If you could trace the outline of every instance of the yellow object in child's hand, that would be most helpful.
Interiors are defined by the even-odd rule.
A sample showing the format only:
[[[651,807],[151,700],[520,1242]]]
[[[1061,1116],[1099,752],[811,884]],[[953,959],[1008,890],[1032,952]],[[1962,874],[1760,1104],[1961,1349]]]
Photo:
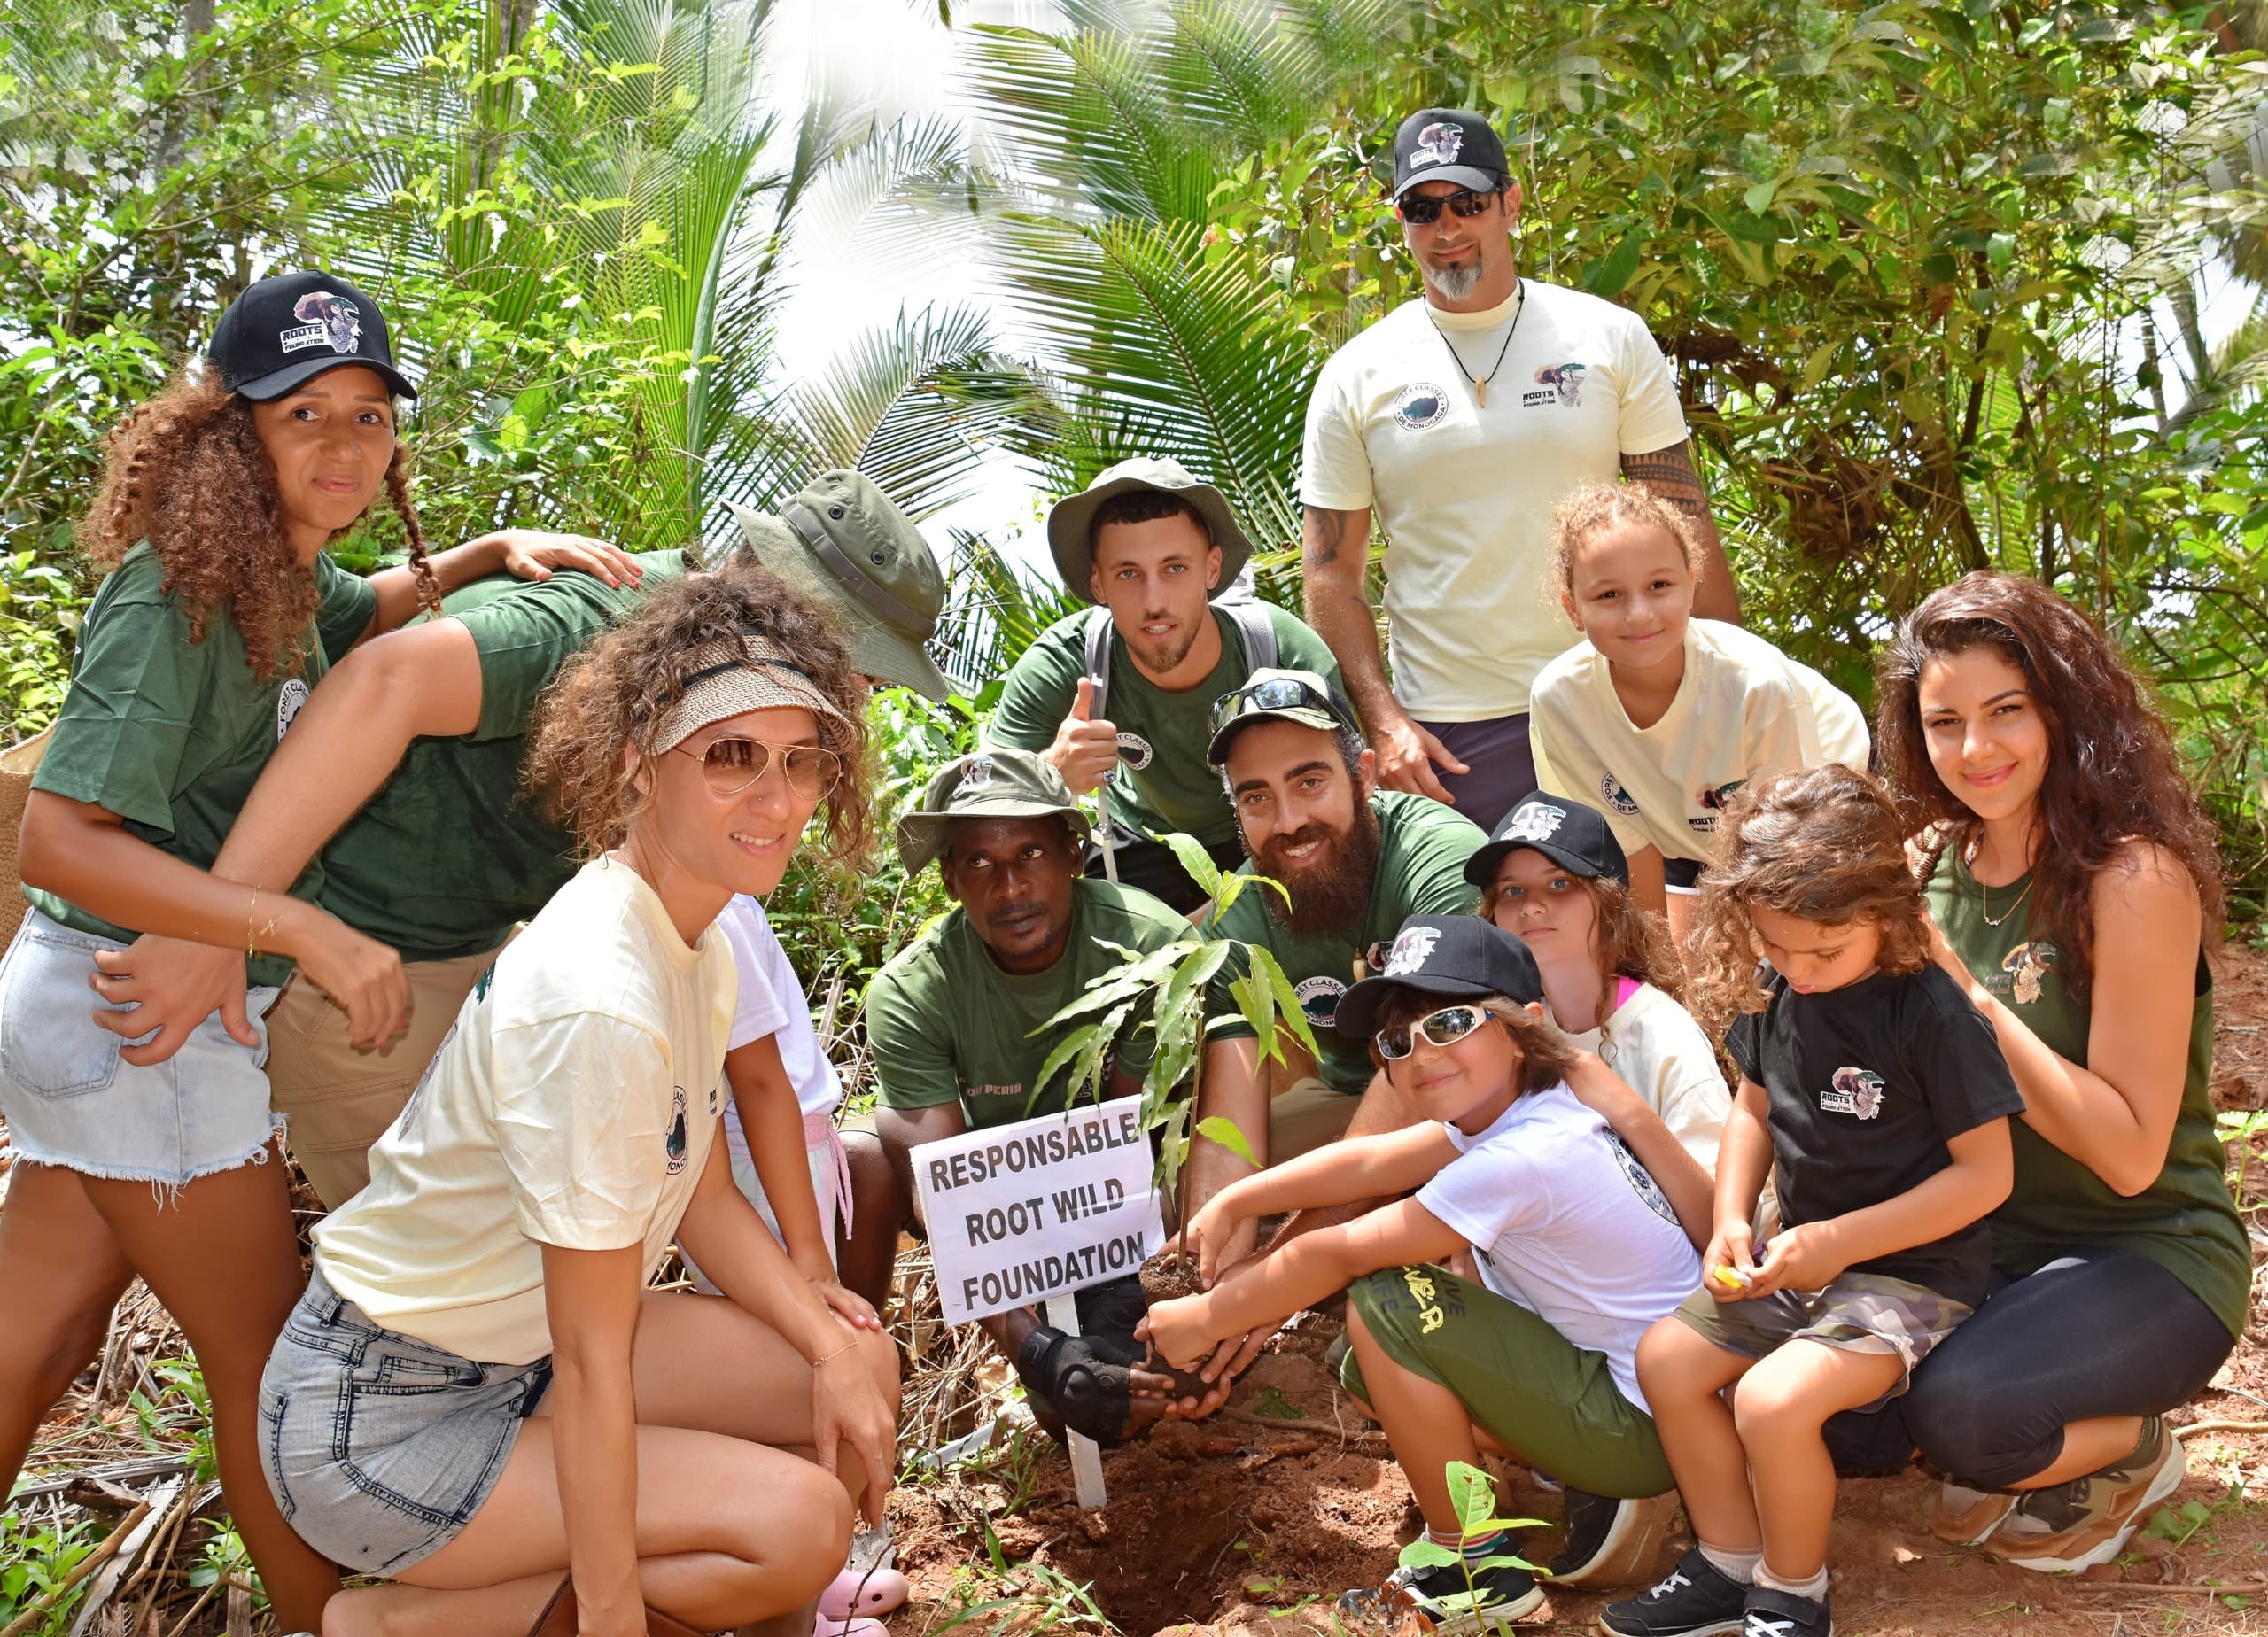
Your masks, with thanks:
[[[1720,1265],[1712,1271],[1710,1277],[1721,1287],[1730,1290],[1746,1289],[1752,1281],[1752,1276],[1729,1265]]]

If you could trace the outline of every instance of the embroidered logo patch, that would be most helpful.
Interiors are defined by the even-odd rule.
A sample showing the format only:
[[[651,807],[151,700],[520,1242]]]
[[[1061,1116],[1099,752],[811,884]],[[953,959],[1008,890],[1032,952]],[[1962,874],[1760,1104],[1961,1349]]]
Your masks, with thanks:
[[[666,1169],[669,1175],[678,1175],[686,1169],[689,1151],[689,1136],[687,1120],[687,1095],[684,1086],[673,1087],[672,1122],[665,1137]]]
[[[1334,1022],[1338,1003],[1348,986],[1345,981],[1327,976],[1318,975],[1303,980],[1294,986],[1294,992],[1309,1023],[1316,1028],[1328,1028]]]
[[[1602,798],[1614,811],[1627,817],[1636,817],[1639,812],[1638,805],[1610,772],[1602,777],[1599,787]]]
[[[1502,833],[1501,839],[1522,842],[1538,842],[1549,840],[1561,826],[1566,816],[1565,810],[1542,802],[1530,800],[1516,810],[1511,822]]]
[[[1835,1070],[1829,1089],[1821,1093],[1819,1101],[1821,1111],[1852,1114],[1862,1120],[1871,1120],[1880,1114],[1884,1078],[1871,1071],[1846,1066]]]
[[[1420,970],[1439,941],[1441,931],[1437,927],[1423,927],[1406,929],[1397,938],[1390,951],[1382,976],[1392,978]]]
[[[1416,151],[1410,159],[1410,167],[1446,165],[1454,162],[1462,148],[1462,129],[1449,122],[1436,121],[1425,126],[1418,134]]]
[[[959,787],[962,790],[979,790],[990,785],[995,771],[995,763],[989,755],[979,754],[971,756],[967,764]]]
[[[1437,384],[1420,380],[1405,387],[1394,400],[1391,412],[1403,429],[1414,431],[1427,430],[1441,422],[1446,415],[1448,400],[1445,388]]]
[[[1149,742],[1131,732],[1122,732],[1116,736],[1121,764],[1134,771],[1146,770],[1153,761],[1153,749]]]
[[[2002,971],[2008,975],[2010,997],[2018,1004],[2034,1004],[2041,998],[2043,979],[2053,970],[2060,950],[2049,941],[2031,941],[2015,947],[2002,961]]]
[[[276,710],[276,735],[279,741],[289,730],[299,713],[309,698],[310,689],[304,679],[294,677],[286,680],[279,691]]]
[[[314,346],[327,345],[337,353],[352,353],[357,349],[360,331],[359,309],[353,301],[330,291],[312,291],[299,298],[293,307],[294,316],[302,321],[300,326],[278,333],[281,350],[287,353]]]

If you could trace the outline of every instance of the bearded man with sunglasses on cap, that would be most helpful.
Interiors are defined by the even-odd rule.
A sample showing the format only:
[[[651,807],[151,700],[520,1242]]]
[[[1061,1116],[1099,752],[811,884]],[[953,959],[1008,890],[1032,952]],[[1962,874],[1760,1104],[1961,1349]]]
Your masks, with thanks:
[[[1332,1028],[1340,997],[1371,968],[1409,916],[1471,913],[1480,891],[1465,876],[1466,863],[1488,838],[1453,809],[1414,794],[1378,789],[1373,758],[1344,699],[1317,672],[1270,669],[1217,701],[1208,759],[1220,772],[1250,858],[1239,873],[1268,877],[1284,890],[1254,883],[1201,925],[1208,935],[1265,947],[1284,968],[1317,1043],[1317,1059],[1287,1067],[1262,1063],[1230,988],[1248,966],[1239,950],[1225,960],[1208,999],[1213,1047],[1202,1081],[1199,1117],[1232,1120],[1264,1166],[1309,1151],[1341,1136],[1375,1074],[1363,1043],[1342,1038]],[[1228,1148],[1200,1137],[1189,1159],[1191,1213],[1254,1167]],[[1223,1268],[1253,1249],[1255,1224],[1245,1222],[1222,1254]]]
[[[1309,407],[1301,468],[1307,619],[1332,647],[1369,731],[1381,786],[1446,801],[1487,829],[1536,786],[1527,728],[1528,691],[1535,674],[1574,637],[1547,596],[1551,514],[1561,499],[1586,480],[1641,482],[1692,519],[1705,557],[1695,613],[1736,622],[1734,585],[1689,451],[1687,428],[1666,360],[1637,314],[1583,292],[1519,275],[1510,239],[1523,199],[1496,133],[1478,112],[1428,108],[1408,118],[1396,134],[1392,201],[1424,284],[1424,299],[1407,302],[1350,340],[1323,368]],[[1386,539],[1385,605],[1394,671],[1389,684],[1364,584],[1373,514]]]

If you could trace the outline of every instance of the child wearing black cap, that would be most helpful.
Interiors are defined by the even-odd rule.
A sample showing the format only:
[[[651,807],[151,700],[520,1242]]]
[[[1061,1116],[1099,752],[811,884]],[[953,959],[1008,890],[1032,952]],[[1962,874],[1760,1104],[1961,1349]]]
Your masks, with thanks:
[[[1720,1136],[1730,1106],[1729,1089],[1709,1040],[1681,1002],[1683,977],[1663,917],[1639,905],[1631,896],[1626,856],[1603,814],[1579,802],[1540,793],[1523,798],[1465,865],[1466,879],[1484,890],[1479,913],[1523,941],[1537,962],[1550,1017],[1577,1046],[1594,1051],[1659,1117],[1702,1168],[1713,1170]]]
[[[1209,1281],[1220,1248],[1245,1217],[1390,1197],[1394,1202],[1341,1225],[1315,1230],[1239,1263],[1204,1293],[1153,1307],[1145,1332],[1169,1362],[1194,1369],[1215,1346],[1348,1288],[1349,1352],[1343,1379],[1382,1422],[1435,1542],[1464,1562],[1397,1571],[1380,1592],[1351,1592],[1341,1607],[1357,1616],[1395,1603],[1455,1629],[1520,1616],[1544,1595],[1500,1532],[1466,1539],[1445,1480],[1447,1462],[1475,1462],[1482,1442],[1603,1497],[1643,1497],[1667,1492],[1673,1481],[1635,1375],[1636,1339],[1698,1284],[1696,1243],[1706,1191],[1668,1131],[1543,1019],[1537,966],[1519,941],[1474,916],[1415,916],[1403,925],[1380,974],[1355,985],[1340,1001],[1334,1026],[1348,1037],[1365,1038],[1394,1088],[1425,1116],[1424,1123],[1388,1134],[1340,1142],[1230,1184],[1192,1219],[1183,1237]],[[1460,1279],[1439,1265],[1471,1247],[1481,1278]],[[1603,1077],[1623,1135],[1589,1104]],[[1666,1195],[1641,1157],[1666,1162]]]

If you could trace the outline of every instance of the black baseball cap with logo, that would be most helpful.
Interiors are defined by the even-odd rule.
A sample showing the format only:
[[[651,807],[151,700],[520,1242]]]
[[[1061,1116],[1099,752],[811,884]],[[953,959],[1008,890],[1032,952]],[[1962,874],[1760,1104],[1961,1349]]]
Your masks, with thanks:
[[[330,369],[353,365],[373,369],[395,396],[416,399],[417,385],[394,364],[385,320],[376,300],[345,279],[319,270],[277,275],[255,282],[219,317],[206,353],[229,389],[253,401],[274,400]]]
[[[1332,1026],[1342,1036],[1361,1041],[1374,1034],[1380,1007],[1394,990],[1407,989],[1449,1001],[1502,997],[1522,1005],[1543,1000],[1540,972],[1533,955],[1518,938],[1475,915],[1439,916],[1419,915],[1406,919],[1388,951],[1381,973],[1354,984],[1339,1001]]]
[[[1497,826],[1488,843],[1471,856],[1464,867],[1465,880],[1486,889],[1495,878],[1505,856],[1518,848],[1532,849],[1576,876],[1590,879],[1608,878],[1627,887],[1628,873],[1627,856],[1603,814],[1582,803],[1539,792],[1522,798]]]
[[[1506,187],[1511,176],[1502,139],[1482,114],[1472,111],[1431,108],[1410,115],[1398,128],[1394,144],[1394,174],[1390,199],[1397,200],[1414,185],[1434,181],[1450,182],[1477,191],[1490,192]]]

